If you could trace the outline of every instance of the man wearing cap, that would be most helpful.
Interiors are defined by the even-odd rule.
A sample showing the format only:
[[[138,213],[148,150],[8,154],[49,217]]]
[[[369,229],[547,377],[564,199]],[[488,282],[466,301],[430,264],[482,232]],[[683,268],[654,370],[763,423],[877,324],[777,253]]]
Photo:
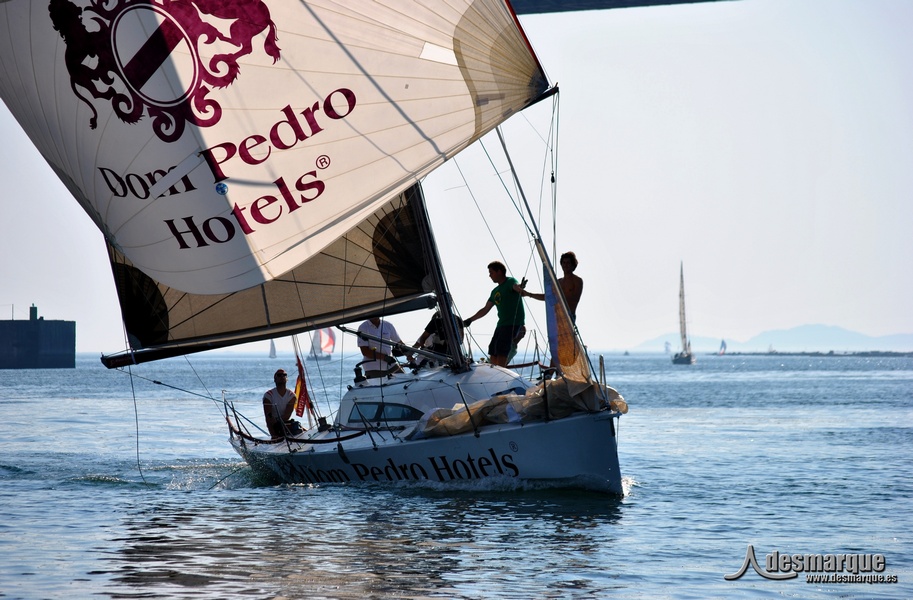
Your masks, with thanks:
[[[286,388],[287,374],[284,369],[278,369],[274,375],[275,387],[267,391],[263,397],[263,408],[267,427],[271,437],[276,438],[301,431],[297,422],[290,420],[296,403],[296,397],[293,391]],[[294,431],[288,428],[294,423]]]

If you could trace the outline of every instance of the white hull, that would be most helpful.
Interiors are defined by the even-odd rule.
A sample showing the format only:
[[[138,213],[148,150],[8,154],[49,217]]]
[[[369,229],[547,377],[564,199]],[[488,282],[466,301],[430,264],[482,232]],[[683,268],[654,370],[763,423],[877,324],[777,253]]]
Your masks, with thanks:
[[[231,441],[233,447],[258,475],[273,481],[305,484],[399,482],[429,481],[439,483],[465,482],[490,478],[501,478],[546,482],[551,486],[592,489],[619,495],[623,494],[617,450],[615,421],[621,414],[608,409],[595,412],[580,412],[558,419],[484,425],[456,435],[408,439],[419,426],[415,420],[400,425],[373,423],[367,432],[364,427],[340,426],[321,432],[313,429],[293,438],[268,441],[255,439],[233,431]],[[366,406],[382,397],[385,403],[404,402],[407,396],[410,404],[427,407],[428,399],[437,395],[432,404],[447,406],[456,404],[441,391],[455,390],[458,382],[464,390],[478,390],[467,402],[489,397],[492,390],[521,381],[515,373],[492,367],[473,368],[471,373],[456,375],[433,369],[419,376],[403,375],[384,385],[354,387],[343,400],[340,415],[351,414],[351,400]]]

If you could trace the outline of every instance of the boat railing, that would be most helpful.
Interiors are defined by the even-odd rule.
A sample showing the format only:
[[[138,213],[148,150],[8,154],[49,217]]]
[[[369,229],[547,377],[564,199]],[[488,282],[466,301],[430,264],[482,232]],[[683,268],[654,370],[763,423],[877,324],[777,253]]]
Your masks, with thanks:
[[[335,443],[352,439],[359,437],[367,433],[365,429],[347,428],[351,433],[344,435],[327,436],[324,438],[318,438],[314,437],[306,438],[301,438],[296,436],[286,435],[268,438],[258,437],[253,435],[237,426],[230,418],[226,417],[231,436],[236,436],[240,439],[258,444],[272,444],[285,443],[308,444],[324,444]]]

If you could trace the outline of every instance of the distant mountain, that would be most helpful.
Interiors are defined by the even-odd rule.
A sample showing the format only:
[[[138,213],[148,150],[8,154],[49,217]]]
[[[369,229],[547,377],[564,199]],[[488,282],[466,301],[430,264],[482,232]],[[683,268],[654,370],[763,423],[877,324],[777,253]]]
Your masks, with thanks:
[[[762,333],[744,342],[726,338],[727,352],[766,352],[772,349],[781,352],[853,352],[874,351],[913,352],[913,334],[901,334],[873,337],[835,326],[821,325],[804,325],[784,330],[774,330]],[[640,352],[663,352],[665,343],[670,342],[673,352],[679,351],[679,333],[670,333],[645,342],[630,350]],[[695,336],[691,338],[692,350],[699,354],[718,352],[722,337],[713,338],[704,336]]]

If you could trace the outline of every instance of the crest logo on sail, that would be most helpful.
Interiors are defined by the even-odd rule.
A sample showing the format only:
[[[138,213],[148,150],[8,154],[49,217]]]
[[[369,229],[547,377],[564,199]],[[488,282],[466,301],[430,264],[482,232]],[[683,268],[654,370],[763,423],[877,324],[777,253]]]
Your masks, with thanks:
[[[158,2],[147,0],[93,0],[84,8],[68,0],[50,0],[49,11],[53,26],[66,44],[65,61],[74,94],[91,108],[90,128],[97,128],[98,112],[92,100],[110,101],[116,116],[127,124],[137,123],[145,114],[151,118],[154,132],[164,143],[180,139],[188,121],[202,128],[212,126],[221,119],[221,105],[209,95],[214,88],[223,88],[233,83],[240,73],[239,59],[253,52],[254,37],[265,33],[264,52],[276,62],[280,57],[276,29],[267,6],[262,0],[166,0]]]

